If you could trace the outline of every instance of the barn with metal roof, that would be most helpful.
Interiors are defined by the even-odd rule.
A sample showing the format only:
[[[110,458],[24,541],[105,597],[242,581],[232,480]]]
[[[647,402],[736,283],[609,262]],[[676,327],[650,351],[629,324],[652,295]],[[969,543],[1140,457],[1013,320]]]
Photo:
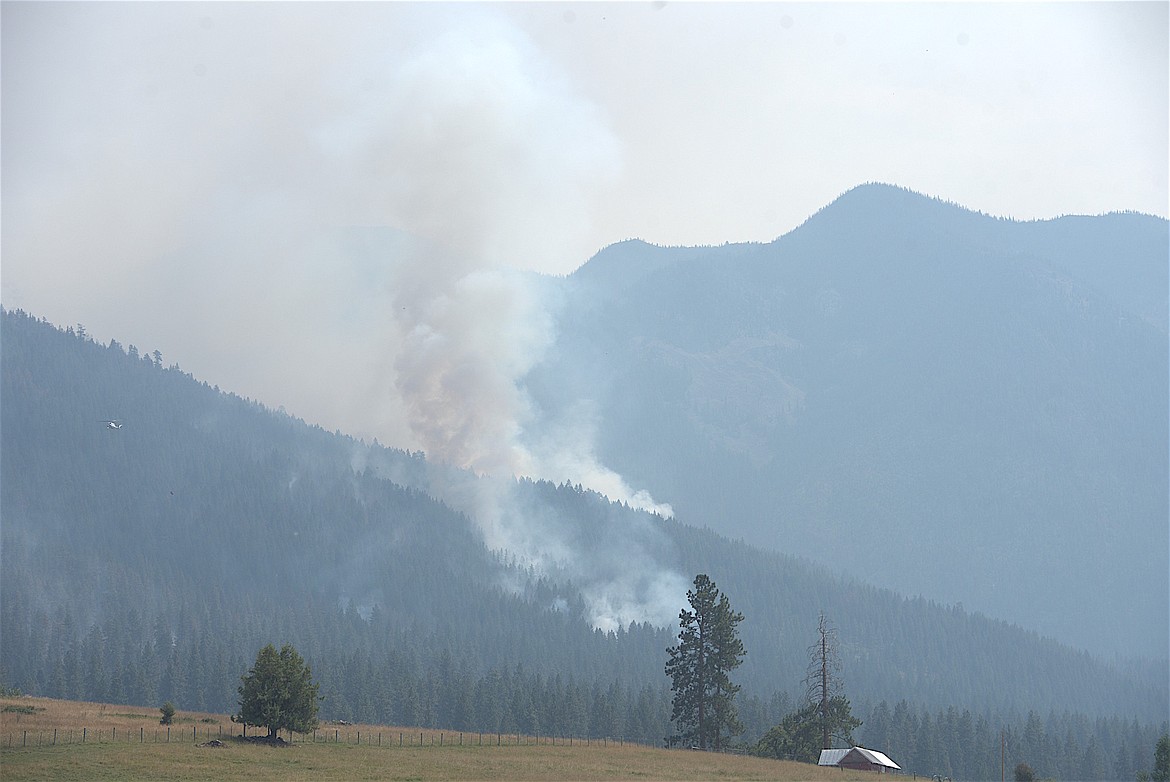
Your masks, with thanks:
[[[855,746],[847,749],[823,749],[817,765],[826,766],[833,766],[853,770],[875,771],[880,773],[901,771],[901,768],[882,752]]]

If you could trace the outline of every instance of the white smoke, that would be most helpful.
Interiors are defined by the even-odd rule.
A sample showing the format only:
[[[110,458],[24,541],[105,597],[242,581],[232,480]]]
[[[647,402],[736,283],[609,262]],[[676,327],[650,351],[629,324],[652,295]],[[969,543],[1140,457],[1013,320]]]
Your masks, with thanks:
[[[629,485],[595,458],[591,419],[542,421],[521,381],[556,338],[556,307],[545,278],[516,269],[568,268],[566,253],[578,253],[600,190],[620,169],[620,147],[602,115],[524,36],[485,6],[262,4],[218,4],[30,4],[5,14],[5,129],[4,242],[6,302],[61,323],[83,322],[96,337],[156,349],[194,374],[326,426],[414,450],[507,484],[520,475],[572,481],[633,505],[666,514],[670,509]],[[573,561],[581,547],[556,526],[540,525],[509,509],[509,492],[485,488],[459,504],[477,521],[490,547],[514,549],[532,563]],[[364,242],[337,226],[378,226],[393,232],[393,240]],[[622,616],[623,590],[597,596],[600,613]],[[581,561],[579,572],[609,573],[600,549]],[[34,292],[51,289],[59,310],[38,311]],[[637,588],[627,588],[629,605],[642,604]],[[658,569],[651,556],[638,567]]]
[[[669,516],[670,507],[635,489],[594,457],[592,424],[583,414],[535,427],[537,416],[522,380],[555,341],[555,301],[540,277],[505,267],[512,255],[535,249],[584,228],[589,191],[616,171],[618,146],[595,109],[569,89],[521,38],[508,28],[482,25],[447,32],[396,70],[378,126],[383,133],[369,149],[369,165],[386,174],[386,220],[416,238],[395,260],[391,281],[392,316],[400,338],[393,356],[395,403],[404,406],[415,441],[429,457],[482,475],[468,496],[440,484],[431,488],[473,516],[490,547],[510,552],[533,567],[563,571],[580,584],[597,626],[612,629],[632,621],[670,622],[686,582],[657,563],[652,553],[635,541],[645,530],[629,530],[605,546],[584,546],[566,525],[535,508],[520,509],[514,501],[514,476],[571,481],[633,507]]]

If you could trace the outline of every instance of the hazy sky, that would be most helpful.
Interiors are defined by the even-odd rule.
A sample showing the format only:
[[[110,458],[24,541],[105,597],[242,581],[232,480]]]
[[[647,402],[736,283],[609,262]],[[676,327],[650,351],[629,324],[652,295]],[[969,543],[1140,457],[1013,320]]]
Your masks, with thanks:
[[[158,350],[201,378],[317,421],[406,446],[417,433],[398,415],[365,400],[400,395],[404,340],[430,338],[417,327],[450,318],[460,294],[539,319],[548,314],[478,275],[501,266],[567,274],[609,243],[632,237],[673,245],[774,239],[851,187],[870,180],[895,183],[996,215],[1027,218],[1127,209],[1167,216],[1168,83],[1167,3],[498,3],[2,3],[2,303],[63,324],[84,323],[95,337]],[[387,224],[419,237],[432,248],[414,266],[391,273],[368,255],[357,261],[323,239],[320,228]],[[505,358],[504,386],[537,359],[549,333],[538,329],[520,335],[531,350]],[[523,399],[512,399],[512,415],[522,416]]]

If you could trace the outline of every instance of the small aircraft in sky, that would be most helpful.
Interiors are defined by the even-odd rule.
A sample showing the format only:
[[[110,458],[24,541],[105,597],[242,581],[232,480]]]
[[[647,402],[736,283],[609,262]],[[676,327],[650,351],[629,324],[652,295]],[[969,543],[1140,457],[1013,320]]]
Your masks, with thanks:
[[[106,428],[116,430],[122,428],[122,422],[119,420],[101,420],[106,426]]]

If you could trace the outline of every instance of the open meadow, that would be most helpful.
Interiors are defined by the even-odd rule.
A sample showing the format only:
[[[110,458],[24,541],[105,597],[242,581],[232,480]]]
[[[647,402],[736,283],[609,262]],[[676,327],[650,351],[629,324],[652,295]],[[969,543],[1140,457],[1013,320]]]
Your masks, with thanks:
[[[292,744],[280,747],[236,741],[240,728],[223,715],[179,711],[169,732],[159,724],[158,709],[24,697],[0,698],[0,776],[7,782],[19,780],[247,780],[251,782],[299,780],[747,780],[872,780],[872,775],[819,768],[815,766],[734,755],[654,748],[623,742],[477,734],[370,725],[337,725],[324,723],[314,736],[296,738]]]

